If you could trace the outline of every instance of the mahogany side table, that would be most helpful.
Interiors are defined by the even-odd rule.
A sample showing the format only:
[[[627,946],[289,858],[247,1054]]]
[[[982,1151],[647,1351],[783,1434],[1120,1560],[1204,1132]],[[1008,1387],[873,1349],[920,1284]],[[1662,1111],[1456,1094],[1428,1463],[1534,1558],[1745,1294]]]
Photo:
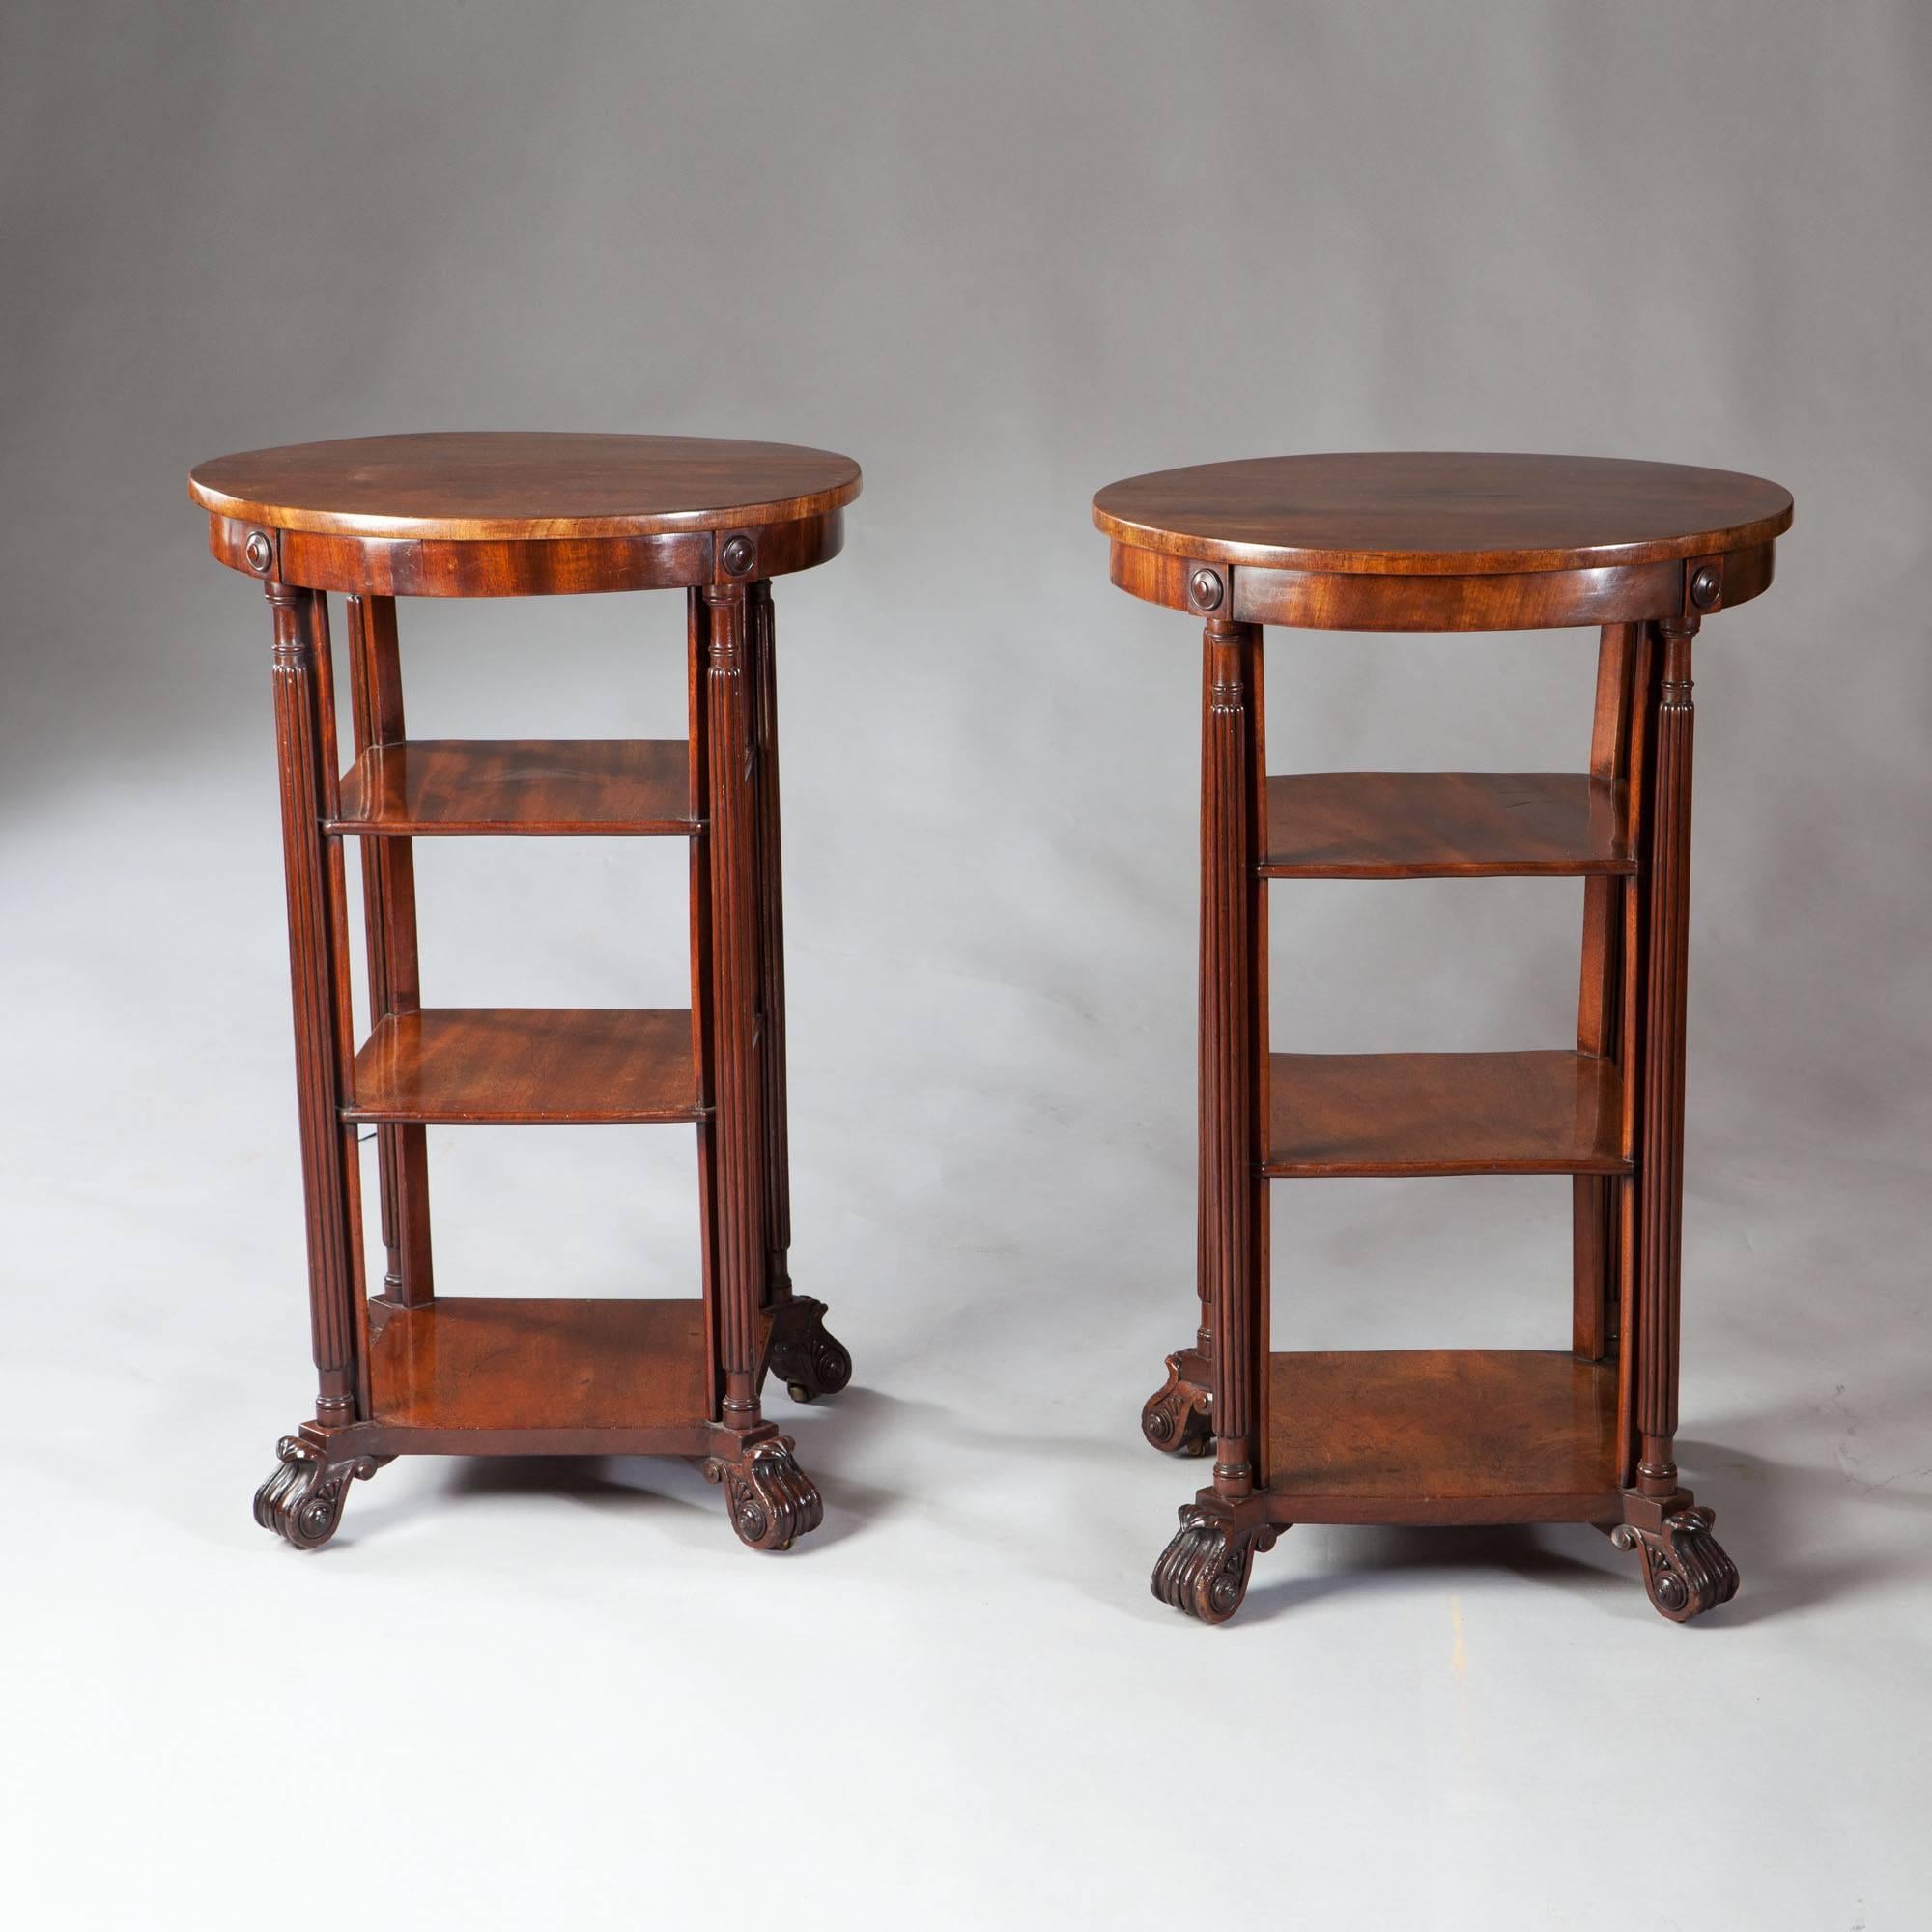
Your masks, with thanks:
[[[1207,1622],[1225,1621],[1244,1600],[1254,1556],[1293,1521],[1351,1524],[1591,1523],[1638,1554],[1651,1603],[1680,1622],[1732,1597],[1739,1576],[1676,1467],[1693,640],[1703,618],[1762,593],[1794,507],[1786,490],[1751,475],[1638,462],[1515,455],[1425,453],[1296,456],[1171,469],[1109,485],[1094,500],[1117,586],[1204,620],[1198,1336],[1142,1412],[1145,1435],[1163,1451],[1214,1457],[1212,1480],[1188,1506],[1151,1578],[1157,1598]],[[1316,1055],[1272,1052],[1267,1010],[1267,882],[1274,879],[1503,876],[1582,877],[1585,893],[1577,1048],[1508,1053]],[[1270,1351],[1268,1183],[1279,1177],[1562,1174],[1575,1177],[1570,1350]],[[1590,768],[1567,774],[1265,773],[1263,724],[1263,629],[1266,624],[1354,632],[1447,632],[1601,626]]]
[[[804,1401],[845,1385],[850,1357],[824,1327],[825,1305],[791,1286],[773,579],[836,555],[861,472],[847,457],[790,445],[668,437],[473,433],[381,437],[249,452],[200,465],[189,477],[216,559],[261,581],[270,602],[313,1348],[320,1384],[314,1418],[279,1443],[277,1467],[255,1497],[255,1519],[300,1549],[321,1547],[337,1529],[350,1483],[399,1454],[662,1454],[702,1458],[745,1544],[778,1550],[821,1521],[821,1498],[759,1400],[768,1372]],[[444,1009],[421,1004],[412,840],[492,835],[671,836],[691,843],[691,1010]],[[437,1293],[432,1272],[425,1128],[428,1124],[686,1122],[697,1131],[702,1266],[698,1295],[662,1300],[459,1298]],[[395,611],[398,597],[500,597],[672,588],[686,593],[689,741],[470,742],[409,738],[405,729]],[[344,847],[359,845],[373,1032],[358,1047],[352,1027]],[[375,1124],[386,1276],[376,1297],[366,1295],[356,1138]],[[345,597],[355,757],[340,771],[327,593]]]

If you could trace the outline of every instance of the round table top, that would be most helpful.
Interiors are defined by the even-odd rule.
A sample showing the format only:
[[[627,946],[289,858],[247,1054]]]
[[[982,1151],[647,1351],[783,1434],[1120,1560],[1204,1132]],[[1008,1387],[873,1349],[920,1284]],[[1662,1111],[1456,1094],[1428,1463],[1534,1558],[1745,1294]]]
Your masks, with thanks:
[[[189,495],[215,514],[288,530],[430,541],[522,540],[638,536],[762,526],[828,514],[858,497],[860,467],[844,455],[790,444],[668,436],[486,431],[410,434],[312,442],[225,456],[198,465],[189,474]]]
[[[1468,575],[1578,569],[1715,554],[1766,541],[1789,527],[1794,507],[1788,491],[1765,479],[1737,472],[1620,459],[1494,453],[1390,452],[1301,455],[1226,462],[1150,473],[1108,485],[1093,500],[1094,523],[1120,543],[1208,562],[1343,574]]]

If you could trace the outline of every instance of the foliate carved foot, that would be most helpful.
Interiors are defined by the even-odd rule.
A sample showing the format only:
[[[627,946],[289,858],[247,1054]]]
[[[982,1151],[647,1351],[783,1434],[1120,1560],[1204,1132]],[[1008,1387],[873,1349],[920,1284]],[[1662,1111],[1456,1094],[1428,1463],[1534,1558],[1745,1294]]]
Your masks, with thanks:
[[[796,1297],[781,1305],[774,1324],[769,1356],[769,1372],[784,1381],[793,1400],[803,1403],[842,1390],[851,1378],[852,1365],[848,1350],[824,1328],[825,1303],[808,1298]]]
[[[1141,1424],[1145,1437],[1158,1451],[1184,1457],[1200,1457],[1210,1453],[1214,1445],[1209,1390],[1188,1379],[1183,1369],[1191,1365],[1185,1353],[1167,1356],[1168,1380],[1143,1406]]]
[[[277,1443],[278,1467],[254,1494],[253,1512],[256,1522],[283,1536],[296,1549],[316,1549],[328,1542],[338,1528],[350,1482],[372,1475],[378,1465],[375,1458],[364,1456],[330,1462],[322,1448],[298,1436],[285,1436]]]
[[[1733,1598],[1740,1584],[1739,1571],[1712,1533],[1714,1512],[1702,1507],[1690,1507],[1665,1518],[1657,1532],[1624,1523],[1611,1531],[1611,1541],[1618,1548],[1639,1550],[1645,1586],[1653,1605],[1664,1617],[1679,1624]]]
[[[789,1548],[798,1536],[820,1526],[824,1509],[818,1491],[794,1459],[792,1438],[778,1435],[753,1444],[739,1460],[709,1459],[703,1467],[706,1478],[724,1485],[733,1530],[748,1547],[764,1551]]]
[[[1274,1546],[1276,1531],[1265,1524],[1242,1531],[1193,1504],[1180,1510],[1180,1527],[1154,1567],[1151,1587],[1155,1598],[1208,1624],[1225,1623],[1242,1604],[1249,1582],[1254,1555]]]

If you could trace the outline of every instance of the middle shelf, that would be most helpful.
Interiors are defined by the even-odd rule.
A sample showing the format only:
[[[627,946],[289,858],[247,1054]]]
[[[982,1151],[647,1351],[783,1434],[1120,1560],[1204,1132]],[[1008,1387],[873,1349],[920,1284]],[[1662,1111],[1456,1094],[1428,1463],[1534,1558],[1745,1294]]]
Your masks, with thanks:
[[[1268,778],[1265,847],[1258,868],[1268,877],[1383,879],[1413,877],[1562,876],[1633,874],[1636,867],[1628,844],[1626,788],[1607,780],[1569,773],[1350,772],[1279,774]]]
[[[1269,1058],[1270,1133],[1264,1170],[1271,1176],[1406,1176],[1483,1174],[1623,1174],[1632,1170],[1622,1151],[1622,1087],[1615,1062],[1568,1050],[1473,1053],[1272,1054]]]
[[[681,740],[412,740],[368,747],[342,780],[339,809],[326,831],[368,836],[506,835],[684,835],[693,830],[687,744]]]
[[[698,1120],[691,1012],[687,1009],[430,1009],[383,1018],[355,1057],[352,1098],[340,1111],[345,1122],[519,1124],[668,1122]]]

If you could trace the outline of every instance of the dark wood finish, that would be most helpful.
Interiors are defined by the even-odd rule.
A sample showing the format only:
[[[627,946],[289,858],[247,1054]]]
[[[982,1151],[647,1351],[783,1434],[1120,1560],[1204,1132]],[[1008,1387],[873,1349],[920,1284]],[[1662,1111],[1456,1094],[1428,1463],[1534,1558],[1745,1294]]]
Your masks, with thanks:
[[[1543,629],[1662,619],[1684,609],[1690,577],[1713,566],[1724,572],[1726,602],[1735,606],[1762,593],[1773,578],[1773,545],[1766,543],[1721,556],[1579,570],[1406,576],[1274,570],[1246,566],[1226,568],[1227,608],[1236,620],[1278,626],[1374,633]],[[1197,611],[1188,583],[1200,566],[1186,558],[1116,542],[1111,548],[1110,573],[1115,583],[1137,596],[1179,611]]]
[[[1615,1063],[1560,1050],[1491,1053],[1272,1056],[1273,1119],[1265,1159],[1268,1174],[1278,1177],[1622,1173],[1630,1166],[1620,1150],[1621,1093]]]
[[[390,837],[361,848],[370,998],[373,1020],[415,1011],[420,1005],[412,845],[407,837]],[[434,1289],[429,1212],[427,1138],[421,1125],[390,1123],[378,1128],[381,1227],[386,1257],[384,1297],[414,1307],[433,1297]],[[407,739],[394,600],[354,595],[346,600],[351,642],[353,712],[358,774],[367,759],[382,759]],[[336,802],[332,831],[356,812],[346,786]]]
[[[1617,1182],[1579,1175],[1573,1184],[1573,1351],[1579,1361],[1602,1361],[1612,1345],[1618,1265]],[[1590,757],[1590,783],[1595,794],[1608,798],[1617,817],[1611,838],[1624,855],[1634,851],[1628,784],[1632,708],[1631,680],[1636,626],[1607,625],[1601,636]],[[1624,971],[1619,916],[1626,885],[1621,879],[1599,875],[1586,879],[1578,1006],[1577,1051],[1589,1056],[1619,1056],[1618,993]],[[1619,1145],[1629,1153],[1618,1120]]]
[[[784,1032],[783,937],[775,618],[768,584],[753,586],[748,605],[748,641],[753,660],[754,751],[753,761],[757,884],[757,940],[763,1125],[765,1131],[764,1302],[767,1307],[788,1299],[792,1292],[789,1270],[790,1225],[787,1069]],[[791,1392],[810,1386],[816,1393],[815,1350],[798,1351],[799,1378]]]
[[[1488,1523],[1616,1519],[1621,1515],[1616,1469],[1616,1376],[1609,1365],[1577,1362],[1570,1353],[1517,1350],[1441,1350],[1274,1354],[1270,1362],[1269,1492],[1280,1521],[1337,1523]]]
[[[1203,1013],[1202,1163],[1206,1220],[1203,1248],[1207,1302],[1212,1334],[1211,1401],[1217,1442],[1213,1484],[1218,1494],[1236,1499],[1252,1490],[1259,1302],[1253,1213],[1254,1085],[1257,1079],[1256,985],[1252,951],[1259,842],[1256,738],[1259,715],[1256,670],[1262,639],[1257,628],[1210,619],[1205,633],[1208,685],[1207,742],[1203,777]]]
[[[1555,876],[1631,873],[1636,867],[1623,838],[1624,810],[1615,780],[1576,774],[1396,773],[1285,774],[1267,779],[1267,836],[1263,870],[1272,877],[1383,879],[1423,877]]]
[[[198,465],[189,475],[190,495],[213,514],[284,530],[428,541],[505,540],[514,543],[700,532],[728,532],[816,518],[842,507],[860,494],[860,467],[846,456],[795,445],[670,436],[489,431],[394,435],[314,442],[235,454]]]
[[[283,840],[295,1024],[297,1086],[306,1220],[313,1353],[320,1379],[315,1420],[325,1426],[353,1419],[357,1395],[356,1166],[355,1136],[336,1118],[345,1014],[335,992],[335,966],[344,947],[341,883],[320,832],[333,762],[327,664],[329,649],[326,602],[321,596],[271,582],[267,586],[272,618],[274,713],[280,764]]]
[[[761,1421],[756,1380],[759,1358],[758,1316],[764,1301],[763,1179],[764,1081],[760,1059],[756,801],[753,794],[754,713],[746,591],[740,585],[707,587],[704,598],[707,632],[707,773],[709,789],[712,1065],[717,1113],[712,1151],[716,1242],[714,1256],[724,1417],[727,1425],[753,1429]]]
[[[1683,1087],[1690,763],[1690,638],[1701,618],[1763,593],[1792,501],[1778,485],[1730,472],[1577,458],[1390,454],[1281,458],[1162,472],[1109,486],[1094,501],[1117,585],[1205,621],[1200,1222],[1201,1329],[1142,1410],[1146,1438],[1170,1453],[1215,1453],[1215,1480],[1190,1503],[1152,1577],[1156,1597],[1207,1622],[1224,1621],[1240,1605],[1256,1554],[1289,1522],[1592,1521],[1639,1553],[1652,1603],[1680,1622],[1730,1597],[1738,1576],[1675,1470],[1681,1256]],[[1312,1055],[1271,1052],[1266,1010],[1265,879],[1506,875],[1582,876],[1586,892],[1576,1050],[1489,1054]],[[1575,1177],[1570,1352],[1417,1351],[1371,1356],[1268,1354],[1266,1189],[1262,1176],[1562,1173]],[[1310,774],[1265,778],[1260,750],[1261,625],[1377,632],[1603,626],[1589,771],[1570,774]]]
[[[339,814],[327,830],[391,838],[399,836],[483,835],[564,836],[690,834],[687,745],[682,741],[616,740],[421,741],[375,744],[364,750],[343,781]]]
[[[1206,563],[1340,574],[1455,575],[1568,572],[1710,555],[1768,543],[1791,525],[1790,493],[1767,479],[1722,470],[1617,459],[1534,454],[1391,452],[1303,455],[1218,463],[1146,474],[1109,485],[1093,500],[1095,526],[1123,544]]]
[[[391,1312],[371,1332],[372,1420],[410,1429],[506,1433],[532,1431],[683,1429],[706,1410],[706,1378],[701,1303],[690,1300],[478,1299],[443,1297],[424,1309]]]
[[[219,515],[210,518],[210,550],[219,560],[238,570],[249,570],[252,547],[266,545],[283,581],[344,593],[436,597],[507,597],[687,587],[724,578],[720,539],[702,532],[643,537],[561,538],[541,542],[488,540],[440,542],[278,531]],[[756,534],[756,567],[771,578],[810,567],[838,555],[843,541],[842,512],[834,511],[799,524],[769,526]]]
[[[1636,1371],[1637,1487],[1647,1497],[1671,1498],[1678,1488],[1673,1439],[1676,1427],[1679,1357],[1685,1025],[1687,1009],[1692,727],[1691,646],[1698,620],[1689,617],[1665,625],[1652,774],[1643,1089],[1639,1350]]]
[[[682,1009],[431,1009],[384,1017],[355,1057],[353,1092],[342,1110],[345,1121],[485,1124],[689,1122],[697,1117],[696,1087],[689,1051],[689,1014]]]
[[[220,459],[191,476],[217,559],[265,582],[275,622],[275,686],[313,1331],[320,1388],[316,1420],[284,1439],[255,1503],[256,1520],[303,1549],[330,1540],[350,1486],[399,1453],[677,1454],[697,1458],[724,1491],[732,1528],[752,1548],[779,1550],[821,1521],[822,1501],[758,1402],[768,1373],[807,1400],[844,1386],[851,1359],[825,1327],[825,1303],[790,1292],[777,745],[770,579],[836,555],[860,474],[847,458],[787,446],[664,438],[491,435],[365,439]],[[425,1124],[684,1122],[698,1135],[701,1294],[691,1302],[462,1301],[437,1296],[431,1268]],[[692,842],[692,1010],[425,1009],[417,953],[412,838],[493,834],[684,836]],[[395,596],[511,596],[664,587],[686,589],[691,699],[688,742],[410,740],[405,727]],[[372,1033],[357,1052],[352,1029],[344,845],[353,838],[361,859]],[[385,1279],[373,1304],[363,1293],[357,1131],[375,1122]],[[347,596],[355,759],[339,778],[326,592]]]

